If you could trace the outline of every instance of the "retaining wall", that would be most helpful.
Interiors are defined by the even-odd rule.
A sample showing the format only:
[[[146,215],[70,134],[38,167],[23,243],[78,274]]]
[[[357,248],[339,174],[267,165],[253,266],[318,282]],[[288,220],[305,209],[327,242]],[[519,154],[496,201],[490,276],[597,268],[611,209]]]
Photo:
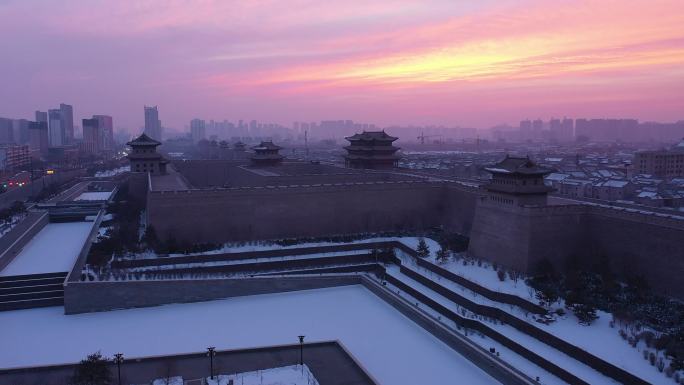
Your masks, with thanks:
[[[323,288],[328,287],[360,284],[360,277],[352,275],[330,277],[275,277],[231,279],[169,280],[157,281],[153,280],[145,281],[97,282],[66,282],[65,287],[65,314],[72,314],[138,307],[145,307],[176,303],[205,301],[232,297]]]

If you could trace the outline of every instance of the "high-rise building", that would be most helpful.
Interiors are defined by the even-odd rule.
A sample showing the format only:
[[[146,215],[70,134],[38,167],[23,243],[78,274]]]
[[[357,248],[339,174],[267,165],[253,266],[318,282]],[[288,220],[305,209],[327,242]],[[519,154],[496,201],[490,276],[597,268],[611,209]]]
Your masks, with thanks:
[[[528,119],[520,122],[519,127],[520,134],[521,140],[528,140],[532,138],[532,122]]]
[[[535,119],[532,123],[532,137],[535,139],[539,139],[542,137],[543,125],[543,121],[540,119]]]
[[[193,119],[190,123],[191,136],[193,143],[196,143],[206,138],[206,128],[205,121],[200,119]]]
[[[150,107],[146,106],[144,107],[145,117],[145,124],[144,133],[151,138],[158,141],[162,141],[162,131],[161,122],[159,118],[157,106]]]
[[[29,140],[28,135],[28,125],[29,121],[25,119],[14,119],[13,122],[13,131],[14,141],[19,144],[27,144]]]
[[[574,138],[574,123],[573,119],[565,118],[564,118],[561,123],[560,140],[564,142],[569,142],[573,140]]]
[[[97,118],[94,117],[90,119],[82,119],[83,135],[83,148],[84,152],[91,154],[97,155],[102,151],[104,135]]]
[[[13,120],[9,118],[4,118],[0,117],[0,143],[14,143],[13,128]]]
[[[69,144],[73,143],[74,139],[74,130],[73,107],[67,104],[61,103],[59,109],[61,113],[63,136],[63,140],[62,144]]]
[[[110,151],[114,150],[115,146],[113,124],[113,120],[111,116],[105,115],[93,115],[93,119],[98,119],[98,125],[101,131],[101,137],[102,137],[100,150]],[[84,130],[84,139],[85,137],[85,128]]]
[[[35,111],[35,121],[38,122],[48,122],[48,114],[46,113],[48,112],[36,110],[38,111]]]
[[[52,109],[48,111],[48,120],[49,124],[48,127],[49,147],[57,147],[61,146],[65,144],[65,136],[61,109]]]
[[[46,121],[39,121],[35,122],[28,122],[29,142],[29,148],[31,152],[34,157],[46,156],[48,152],[49,142],[48,126]]]

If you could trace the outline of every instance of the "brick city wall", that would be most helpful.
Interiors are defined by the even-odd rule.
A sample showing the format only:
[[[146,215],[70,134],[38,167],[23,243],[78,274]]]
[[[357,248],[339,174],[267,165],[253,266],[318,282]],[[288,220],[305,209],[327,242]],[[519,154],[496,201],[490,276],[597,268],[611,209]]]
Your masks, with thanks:
[[[149,191],[147,199],[148,223],[152,224],[160,237],[173,237],[180,241],[216,242],[320,236],[384,231],[421,230],[433,227],[441,227],[470,237],[469,254],[525,272],[531,272],[541,259],[548,259],[561,269],[569,258],[605,255],[612,261],[614,270],[624,276],[631,272],[643,274],[654,288],[677,296],[684,291],[684,281],[675,275],[684,270],[684,221],[623,208],[583,205],[559,205],[540,207],[519,207],[489,200],[481,190],[456,183],[419,181],[387,181],[326,184],[205,189],[178,191]]]
[[[163,238],[173,237],[180,241],[219,242],[242,240],[273,239],[289,237],[312,237],[328,235],[384,231],[419,230],[441,225],[447,220],[456,229],[468,229],[473,211],[463,207],[463,213],[452,213],[455,199],[450,199],[447,183],[418,181],[321,184],[305,186],[282,186],[172,191],[149,191],[148,196],[147,213],[148,223],[153,225],[158,235]],[[464,190],[460,194],[465,197],[472,193]]]
[[[506,205],[484,202],[478,206],[474,227],[470,235],[469,253],[473,256],[491,260],[524,272],[531,272],[540,259],[547,259],[561,269],[569,258],[583,258],[590,261],[604,255],[610,260],[613,271],[623,277],[631,275],[642,275],[655,290],[681,298],[684,294],[684,281],[680,276],[684,266],[684,221],[661,215],[649,214],[627,209],[587,205],[577,205],[511,208]]]

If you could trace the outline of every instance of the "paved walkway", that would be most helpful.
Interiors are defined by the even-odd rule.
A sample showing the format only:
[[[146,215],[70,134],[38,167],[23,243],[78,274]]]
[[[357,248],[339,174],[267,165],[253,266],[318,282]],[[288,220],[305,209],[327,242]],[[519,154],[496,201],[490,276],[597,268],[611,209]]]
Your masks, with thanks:
[[[304,361],[321,385],[375,385],[372,379],[359,367],[348,353],[336,341],[304,344]],[[195,379],[209,376],[210,364],[206,353],[188,354],[170,356],[126,359],[121,368],[122,384],[149,384],[153,379],[179,375],[186,379]],[[218,351],[214,360],[215,374],[230,374],[299,364],[299,345],[282,346],[226,351]],[[0,370],[0,383],[18,385],[67,385],[74,370],[74,365],[63,365],[59,366],[5,370]],[[116,366],[110,365],[113,383],[117,385]]]

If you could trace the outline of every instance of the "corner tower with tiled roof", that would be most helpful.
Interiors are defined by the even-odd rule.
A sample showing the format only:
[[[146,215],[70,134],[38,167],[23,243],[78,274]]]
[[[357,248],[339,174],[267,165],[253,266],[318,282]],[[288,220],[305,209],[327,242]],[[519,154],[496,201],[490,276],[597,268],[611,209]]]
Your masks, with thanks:
[[[167,162],[162,155],[157,152],[157,147],[162,144],[143,133],[138,137],[133,140],[128,142],[127,145],[131,148],[131,152],[127,156],[130,163],[131,172],[148,172],[152,174],[165,174]]]
[[[484,186],[489,193],[489,199],[503,204],[518,205],[546,205],[547,201],[547,195],[554,189],[544,184],[544,177],[553,171],[549,168],[537,166],[529,157],[513,157],[507,155],[505,159],[495,164],[484,169],[492,174],[492,178],[489,183]]]
[[[258,145],[251,148],[254,152],[251,157],[252,164],[260,167],[263,166],[275,166],[281,163],[284,157],[278,153],[283,148],[270,141],[263,141]]]
[[[350,145],[346,146],[345,165],[351,168],[376,169],[383,169],[397,167],[400,157],[395,153],[400,149],[392,144],[397,138],[389,135],[383,131],[366,131],[345,138],[350,142]]]

